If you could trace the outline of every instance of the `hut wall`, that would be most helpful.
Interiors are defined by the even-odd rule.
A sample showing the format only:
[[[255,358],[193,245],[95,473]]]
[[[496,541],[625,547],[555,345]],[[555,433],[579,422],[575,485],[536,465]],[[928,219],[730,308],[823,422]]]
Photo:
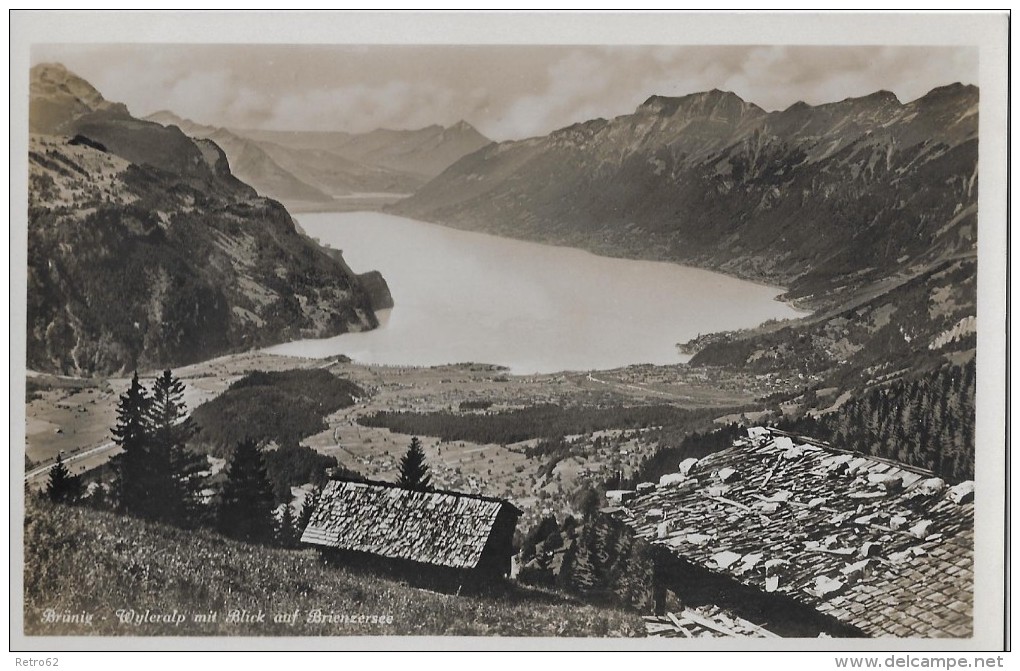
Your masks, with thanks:
[[[514,554],[513,542],[518,516],[514,510],[504,505],[500,510],[494,523],[478,564],[475,571],[479,576],[488,579],[497,579],[511,576],[512,558]]]

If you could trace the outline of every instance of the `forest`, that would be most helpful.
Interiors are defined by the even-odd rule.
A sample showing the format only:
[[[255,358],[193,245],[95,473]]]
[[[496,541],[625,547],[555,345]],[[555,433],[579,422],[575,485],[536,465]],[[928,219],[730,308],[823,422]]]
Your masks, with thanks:
[[[949,481],[957,482],[974,478],[975,459],[976,373],[975,358],[962,365],[948,364],[925,373],[871,388],[831,413],[779,423],[780,428],[830,441],[835,445],[930,470]]]
[[[324,418],[339,409],[353,405],[354,399],[365,394],[357,385],[337,377],[323,369],[297,369],[277,372],[252,371],[235,382],[222,394],[196,408],[191,416],[199,428],[194,443],[214,456],[225,456],[234,445],[245,439],[267,442],[271,441],[281,446],[295,446],[304,438],[328,428]]]
[[[686,427],[694,423],[704,422],[721,413],[719,409],[689,409],[666,405],[590,407],[570,407],[553,404],[540,404],[517,409],[496,412],[461,414],[449,412],[381,412],[359,418],[358,422],[365,426],[386,428],[402,434],[434,436],[447,441],[461,440],[482,444],[508,444],[533,439],[554,439],[612,429],[632,430],[653,427]]]

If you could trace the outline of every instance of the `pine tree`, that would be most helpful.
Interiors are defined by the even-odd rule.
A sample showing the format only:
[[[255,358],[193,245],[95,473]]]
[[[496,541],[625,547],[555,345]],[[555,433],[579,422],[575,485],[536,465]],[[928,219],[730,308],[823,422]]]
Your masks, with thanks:
[[[219,503],[217,525],[220,531],[226,535],[249,542],[258,543],[268,543],[273,540],[275,527],[274,506],[274,497],[261,451],[253,440],[246,440],[239,443],[234,450],[227,468],[227,479],[224,484]]]
[[[556,586],[562,589],[569,589],[573,586],[574,580],[574,572],[577,561],[578,547],[578,543],[575,541],[569,545],[563,556],[559,573],[556,576]]]
[[[420,491],[430,491],[430,479],[423,449],[418,437],[413,437],[406,454],[402,459],[398,484],[401,488]]]
[[[195,423],[187,416],[186,407],[183,398],[185,387],[179,379],[173,376],[172,371],[168,369],[154,380],[148,414],[154,442],[161,447],[186,443],[195,433]]]
[[[181,526],[192,526],[197,522],[200,506],[199,502],[202,480],[198,475],[207,469],[207,461],[205,457],[187,449],[186,443],[194,435],[196,428],[192,419],[188,416],[183,397],[185,389],[183,383],[173,375],[171,370],[166,370],[154,381],[148,412],[148,419],[151,432],[151,461],[160,471],[159,476],[153,479],[151,494],[156,495],[163,503],[160,517],[166,521]]]
[[[58,454],[56,462],[49,472],[49,477],[46,489],[46,493],[51,501],[59,503],[74,503],[78,501],[81,495],[81,488],[79,478],[71,474],[63,461],[62,454]]]
[[[117,411],[117,423],[112,431],[114,442],[122,448],[123,452],[115,457],[114,467],[117,474],[117,480],[115,493],[117,506],[122,511],[145,518],[157,518],[161,503],[150,496],[150,486],[156,475],[149,452],[150,442],[149,406],[151,402],[144,387],[140,384],[136,371],[128,390],[120,396]]]
[[[297,523],[298,527],[298,536],[302,535],[310,522],[313,515],[317,507],[322,494],[322,486],[317,486],[308,493],[304,499]]]
[[[595,522],[587,523],[575,544],[576,549],[572,554],[567,565],[563,568],[567,575],[564,581],[569,590],[584,593],[589,593],[597,587],[600,581],[597,567],[593,560],[592,553],[596,540],[594,532]]]
[[[276,536],[277,543],[284,548],[294,548],[298,546],[300,535],[296,526],[296,521],[290,503],[285,503],[279,518],[277,527]]]

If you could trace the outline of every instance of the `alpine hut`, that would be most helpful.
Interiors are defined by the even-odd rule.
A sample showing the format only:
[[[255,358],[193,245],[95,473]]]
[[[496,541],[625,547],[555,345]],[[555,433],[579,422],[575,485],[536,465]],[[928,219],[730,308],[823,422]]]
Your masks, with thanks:
[[[514,531],[521,511],[505,500],[445,491],[414,491],[387,483],[331,481],[325,488],[301,539],[303,543],[318,546],[326,557],[346,563],[366,564],[413,576],[422,581],[438,584],[486,583],[510,574]]]

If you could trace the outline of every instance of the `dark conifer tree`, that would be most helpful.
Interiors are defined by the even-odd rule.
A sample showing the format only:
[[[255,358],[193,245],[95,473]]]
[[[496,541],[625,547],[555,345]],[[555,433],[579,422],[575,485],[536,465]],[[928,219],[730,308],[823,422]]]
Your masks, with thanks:
[[[59,503],[74,503],[78,501],[81,495],[80,479],[72,475],[63,461],[62,454],[58,454],[56,462],[49,472],[49,477],[46,489],[46,494],[50,500]]]
[[[578,542],[573,542],[568,548],[564,554],[559,572],[556,576],[556,586],[562,589],[569,589],[573,583],[573,574],[574,568],[577,562]]]
[[[160,517],[166,521],[181,526],[191,526],[196,523],[199,512],[199,493],[202,488],[202,478],[198,475],[207,469],[208,464],[205,456],[189,451],[185,444],[194,435],[196,428],[193,421],[187,414],[187,409],[183,400],[184,384],[166,369],[153,383],[148,419],[151,432],[151,458],[153,466],[160,469],[159,477],[155,478],[152,484],[152,493],[158,493],[163,505]]]
[[[297,547],[299,543],[300,533],[297,528],[295,518],[292,507],[289,503],[285,503],[278,521],[277,530],[277,543],[284,548],[293,548]]]
[[[402,488],[411,490],[424,491],[430,490],[430,479],[423,449],[419,437],[413,437],[406,454],[402,459],[398,484]]]
[[[543,541],[543,550],[548,551],[554,551],[563,547],[563,539],[560,530],[556,529]]]
[[[274,496],[260,448],[253,440],[246,440],[239,443],[234,450],[227,468],[227,479],[223,487],[218,507],[217,526],[223,534],[252,543],[272,543],[275,531]]]
[[[151,433],[149,421],[150,400],[146,391],[139,381],[136,371],[128,390],[120,396],[117,409],[117,423],[112,431],[114,442],[124,450],[114,458],[114,467],[117,474],[115,496],[118,509],[131,514],[147,518],[157,518],[161,503],[150,496],[151,483],[157,477],[149,454]]]
[[[309,524],[321,497],[322,493],[322,486],[317,486],[308,493],[304,499],[298,519],[298,537],[302,534]]]
[[[555,516],[549,515],[544,517],[536,526],[532,527],[526,536],[522,544],[521,552],[523,559],[527,560],[536,555],[536,546],[550,537],[553,533],[558,532],[558,525]]]

